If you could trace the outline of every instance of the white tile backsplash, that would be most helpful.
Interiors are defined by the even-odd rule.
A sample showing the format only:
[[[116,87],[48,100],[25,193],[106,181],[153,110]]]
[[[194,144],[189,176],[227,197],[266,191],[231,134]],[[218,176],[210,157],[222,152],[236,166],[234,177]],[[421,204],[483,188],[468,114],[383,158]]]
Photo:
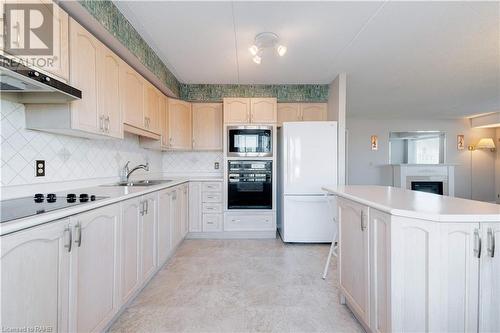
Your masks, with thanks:
[[[214,152],[211,151],[207,152],[166,152],[163,156],[163,171],[168,174],[197,174],[222,173],[223,153],[221,152]],[[214,163],[219,162],[219,168],[218,170],[214,168]]]
[[[124,140],[116,139],[100,140],[79,138],[25,129],[24,115],[25,111],[24,105],[0,99],[1,124],[0,129],[1,151],[0,185],[3,194],[8,193],[10,189],[15,190],[19,194],[27,191],[18,191],[21,187],[32,191],[38,183],[40,190],[53,186],[55,192],[60,187],[68,188],[68,183],[73,183],[79,187],[88,180],[89,184],[95,185],[101,178],[103,183],[119,177],[121,169],[128,160],[133,165],[150,161],[150,175],[195,175],[222,174],[223,152],[160,152],[144,149],[140,147],[137,136],[126,133]],[[35,162],[38,158],[46,161],[46,177],[35,177]],[[214,170],[214,162],[219,162],[220,170]],[[143,174],[141,169],[136,176]]]

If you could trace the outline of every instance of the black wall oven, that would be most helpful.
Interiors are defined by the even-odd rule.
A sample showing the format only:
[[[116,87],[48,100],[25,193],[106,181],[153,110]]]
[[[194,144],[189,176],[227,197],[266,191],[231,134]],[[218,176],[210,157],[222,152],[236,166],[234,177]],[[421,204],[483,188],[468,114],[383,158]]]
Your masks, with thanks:
[[[262,160],[258,161],[236,160],[229,160],[228,165],[228,209],[272,209],[272,161]]]
[[[272,156],[272,133],[273,129],[272,126],[227,126],[227,157],[267,157]]]

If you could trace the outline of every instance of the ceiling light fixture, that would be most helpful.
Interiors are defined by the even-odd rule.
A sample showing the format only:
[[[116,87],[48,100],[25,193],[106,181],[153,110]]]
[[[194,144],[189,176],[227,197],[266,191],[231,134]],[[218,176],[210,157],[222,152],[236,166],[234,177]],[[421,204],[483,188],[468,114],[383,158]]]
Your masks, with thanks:
[[[257,64],[261,64],[263,50],[269,48],[275,48],[278,55],[281,57],[285,55],[287,51],[287,47],[282,44],[278,44],[279,40],[279,36],[272,32],[263,32],[256,35],[255,39],[254,44],[249,47],[249,51],[253,57],[252,56],[252,60]]]

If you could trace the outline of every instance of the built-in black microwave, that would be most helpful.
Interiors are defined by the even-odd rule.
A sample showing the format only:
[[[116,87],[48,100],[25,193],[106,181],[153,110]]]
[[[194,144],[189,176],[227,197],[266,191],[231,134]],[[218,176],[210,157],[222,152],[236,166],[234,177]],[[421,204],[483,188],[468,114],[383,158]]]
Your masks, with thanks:
[[[227,126],[227,157],[267,157],[272,156],[272,138],[273,126]]]

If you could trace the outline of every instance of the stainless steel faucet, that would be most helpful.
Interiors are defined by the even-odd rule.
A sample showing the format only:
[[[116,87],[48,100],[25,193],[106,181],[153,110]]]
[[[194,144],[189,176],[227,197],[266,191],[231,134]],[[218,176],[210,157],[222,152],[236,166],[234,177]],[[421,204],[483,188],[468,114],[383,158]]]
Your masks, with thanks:
[[[149,162],[148,162],[145,164],[140,164],[130,170],[128,166],[130,162],[129,160],[125,165],[123,170],[123,174],[124,174],[126,179],[125,179],[128,183],[130,175],[137,170],[142,169],[146,171],[149,171]]]

